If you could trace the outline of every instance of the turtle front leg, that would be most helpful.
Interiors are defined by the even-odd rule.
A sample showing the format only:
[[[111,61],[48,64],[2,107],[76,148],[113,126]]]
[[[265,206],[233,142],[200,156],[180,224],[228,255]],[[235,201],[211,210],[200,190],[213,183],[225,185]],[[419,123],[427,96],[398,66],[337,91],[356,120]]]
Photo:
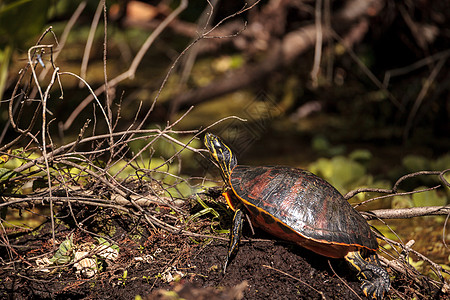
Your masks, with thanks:
[[[230,232],[230,242],[227,257],[224,264],[223,273],[225,273],[229,262],[236,254],[238,250],[240,240],[242,235],[243,219],[243,213],[241,209],[236,209],[233,220],[233,224],[231,229]]]
[[[390,280],[387,271],[378,264],[376,264],[377,260],[375,254],[371,255],[370,261],[363,259],[359,251],[355,251],[353,252],[349,252],[345,257],[345,258],[350,266],[352,268],[358,272],[358,276],[362,283],[361,287],[365,295],[370,298],[379,300],[383,299],[385,293],[389,292],[390,284]],[[372,263],[373,260],[376,263]]]

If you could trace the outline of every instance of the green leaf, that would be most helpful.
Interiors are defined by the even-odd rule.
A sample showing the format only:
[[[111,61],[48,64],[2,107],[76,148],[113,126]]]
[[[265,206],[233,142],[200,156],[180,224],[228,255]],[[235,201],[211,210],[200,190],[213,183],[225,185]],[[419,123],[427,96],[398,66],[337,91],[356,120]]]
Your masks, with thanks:
[[[413,202],[415,207],[434,206],[443,206],[447,204],[447,199],[444,194],[442,197],[436,190],[432,190],[428,191],[419,193],[416,193],[412,195]],[[420,190],[426,189],[428,187],[422,187],[415,188],[415,191]]]
[[[372,160],[372,154],[369,150],[365,149],[356,149],[349,154],[349,158],[356,161],[369,161],[371,158]]]
[[[335,171],[333,177],[334,181],[339,183],[340,186],[344,187],[355,181],[359,180],[366,172],[366,168],[359,163],[349,159],[342,157],[338,156],[338,157],[333,158],[333,163]]]
[[[394,196],[391,204],[391,208],[395,209],[408,208],[412,207],[413,205],[413,203],[410,197],[406,196]]]
[[[402,162],[404,167],[410,172],[413,172],[427,170],[430,168],[430,161],[426,158],[421,156],[415,155],[409,155],[404,158]]]
[[[6,181],[16,176],[18,174],[12,170],[5,168],[0,168],[0,183],[4,181]]]
[[[431,169],[434,170],[444,170],[450,168],[450,154],[447,154],[440,157],[435,161],[431,162]]]
[[[73,260],[74,250],[73,240],[73,236],[72,234],[66,238],[66,240],[61,243],[58,249],[54,255],[49,261],[53,264],[59,265],[68,263],[72,261]]]
[[[313,150],[318,151],[324,152],[325,151],[330,147],[330,144],[328,140],[325,136],[321,135],[315,135],[312,141],[312,146]]]

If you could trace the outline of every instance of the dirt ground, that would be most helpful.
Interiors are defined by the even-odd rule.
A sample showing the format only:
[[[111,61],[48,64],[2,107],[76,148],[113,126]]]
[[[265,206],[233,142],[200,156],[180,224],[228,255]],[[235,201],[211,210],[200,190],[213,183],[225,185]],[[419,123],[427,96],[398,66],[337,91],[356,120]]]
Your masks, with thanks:
[[[227,299],[365,299],[354,273],[349,270],[345,261],[328,259],[289,243],[277,240],[258,230],[253,237],[248,228],[243,231],[245,239],[241,244],[238,254],[231,262],[224,276],[222,272],[222,265],[227,252],[227,236],[223,234],[221,239],[195,238],[178,234],[169,234],[165,231],[144,229],[141,238],[137,238],[136,229],[125,222],[115,222],[118,227],[113,237],[120,249],[120,254],[117,260],[100,262],[100,272],[91,278],[83,278],[75,272],[73,265],[52,269],[48,272],[36,271],[36,258],[47,255],[52,252],[49,242],[51,235],[49,230],[41,229],[39,234],[28,233],[17,237],[8,236],[9,242],[15,246],[7,251],[4,246],[0,248],[3,267],[0,271],[0,299],[135,299],[139,296],[143,299]],[[415,296],[419,299],[448,299],[432,290],[414,288],[412,284],[389,269],[390,276],[394,279],[387,299],[411,299]],[[78,245],[92,241],[91,235],[79,230],[72,230],[69,226],[59,224],[57,230],[57,240],[62,241],[70,232],[74,234],[73,244]]]

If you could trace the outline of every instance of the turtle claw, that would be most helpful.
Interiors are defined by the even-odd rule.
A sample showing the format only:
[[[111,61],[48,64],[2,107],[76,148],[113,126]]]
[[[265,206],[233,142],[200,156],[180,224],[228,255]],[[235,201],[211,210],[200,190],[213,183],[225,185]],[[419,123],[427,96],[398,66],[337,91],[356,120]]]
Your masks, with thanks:
[[[360,288],[364,291],[363,292],[368,298],[373,299],[380,300],[384,298],[385,293],[389,290],[388,286],[384,285],[385,283],[382,278],[376,278],[375,280],[371,281],[364,280]]]
[[[371,299],[379,300],[383,299],[385,294],[389,291],[390,286],[390,282],[389,275],[385,269],[381,267],[375,255],[371,254],[367,260],[363,259],[359,251],[349,252],[345,257],[351,267],[358,271],[358,277],[362,283],[361,288],[366,296]]]
[[[384,298],[384,294],[389,291],[390,284],[390,280],[388,274],[385,270],[380,267],[376,265],[367,264],[364,269],[360,271],[360,275],[359,276],[362,282],[361,288],[366,296],[371,299],[379,300]]]

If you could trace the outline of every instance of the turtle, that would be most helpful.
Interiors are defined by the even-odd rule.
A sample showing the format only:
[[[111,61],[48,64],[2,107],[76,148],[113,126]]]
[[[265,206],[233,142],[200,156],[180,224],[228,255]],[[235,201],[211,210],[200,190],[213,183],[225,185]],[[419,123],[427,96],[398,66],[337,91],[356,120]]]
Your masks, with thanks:
[[[234,211],[228,251],[223,270],[224,274],[231,259],[237,254],[242,231],[244,214],[250,217],[251,223],[278,238],[289,241],[323,256],[333,258],[344,258],[350,267],[357,272],[358,279],[362,282],[361,289],[368,298],[377,299],[382,299],[389,290],[390,286],[389,274],[381,265],[376,254],[379,245],[375,235],[366,221],[330,183],[308,171],[302,169],[285,166],[254,166],[238,165],[236,156],[230,148],[217,136],[211,133],[206,133],[204,143],[209,152],[212,159],[220,168],[223,179],[228,186],[227,190],[223,194],[229,207]]]

